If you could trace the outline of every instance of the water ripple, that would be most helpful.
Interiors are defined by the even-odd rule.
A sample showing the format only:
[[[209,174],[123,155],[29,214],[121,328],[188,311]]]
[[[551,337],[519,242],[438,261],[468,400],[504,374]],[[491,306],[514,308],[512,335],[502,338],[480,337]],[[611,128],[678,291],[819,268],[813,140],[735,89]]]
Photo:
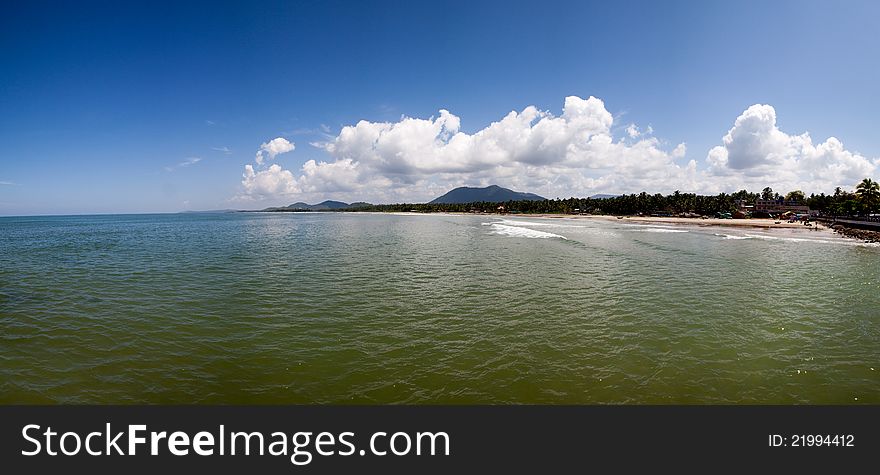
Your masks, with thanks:
[[[880,403],[880,335],[880,255],[876,247],[847,245],[827,235],[668,227],[638,227],[604,221],[433,215],[428,216],[318,213],[103,216],[0,219],[0,403],[827,403]]]

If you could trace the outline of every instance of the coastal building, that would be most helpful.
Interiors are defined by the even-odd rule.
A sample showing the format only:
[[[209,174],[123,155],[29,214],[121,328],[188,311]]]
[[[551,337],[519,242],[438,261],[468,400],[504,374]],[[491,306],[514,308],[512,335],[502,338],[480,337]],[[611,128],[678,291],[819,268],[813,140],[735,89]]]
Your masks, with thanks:
[[[744,213],[749,214],[755,210],[755,204],[750,201],[739,199],[734,201],[736,205],[738,210]]]
[[[762,211],[770,213],[782,213],[788,211],[796,213],[810,213],[810,208],[803,203],[798,201],[792,201],[781,199],[777,200],[773,199],[756,199],[754,207],[754,211]]]

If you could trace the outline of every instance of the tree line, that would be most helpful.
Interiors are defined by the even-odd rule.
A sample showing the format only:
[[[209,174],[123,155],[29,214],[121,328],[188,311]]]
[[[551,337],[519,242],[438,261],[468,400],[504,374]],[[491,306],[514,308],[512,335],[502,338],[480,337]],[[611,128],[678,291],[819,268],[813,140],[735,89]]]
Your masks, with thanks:
[[[768,187],[758,193],[741,190],[732,194],[702,195],[677,191],[669,195],[641,193],[604,198],[575,198],[534,201],[480,202],[453,204],[407,203],[377,205],[349,208],[344,211],[417,212],[498,212],[501,205],[506,212],[529,214],[533,213],[560,214],[582,213],[616,215],[625,215],[666,213],[677,215],[687,213],[710,216],[720,213],[734,213],[738,208],[738,202],[753,203],[758,199],[783,199],[790,202],[802,203],[821,213],[840,216],[875,214],[880,208],[880,184],[867,177],[851,192],[836,188],[832,194],[812,194],[808,196],[798,189],[781,196]]]

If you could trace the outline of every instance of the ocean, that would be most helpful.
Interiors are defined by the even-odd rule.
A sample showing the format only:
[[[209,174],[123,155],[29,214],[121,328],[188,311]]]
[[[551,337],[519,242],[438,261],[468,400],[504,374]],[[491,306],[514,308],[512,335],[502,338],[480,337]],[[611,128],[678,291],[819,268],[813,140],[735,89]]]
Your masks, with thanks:
[[[533,217],[342,213],[193,213],[178,214],[0,218],[0,403],[314,404],[880,404],[880,248],[819,232],[652,225],[589,219],[542,219]]]

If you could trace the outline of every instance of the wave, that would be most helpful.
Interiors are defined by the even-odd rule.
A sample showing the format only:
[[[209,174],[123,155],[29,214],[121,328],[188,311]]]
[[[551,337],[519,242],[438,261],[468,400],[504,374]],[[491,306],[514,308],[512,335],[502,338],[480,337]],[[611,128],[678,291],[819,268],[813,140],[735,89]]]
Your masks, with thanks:
[[[665,233],[687,233],[690,231],[678,229],[663,228],[655,227],[651,227],[645,229],[635,230],[642,232]]]
[[[540,222],[521,220],[502,219],[498,222],[502,224],[514,226],[548,227],[577,228],[583,228],[588,227],[583,225],[568,224],[560,222],[558,222],[563,220],[559,218],[554,218],[556,222]]]
[[[870,245],[873,243],[866,243],[854,240],[840,239],[831,240],[823,239],[802,238],[773,236],[758,234],[745,234],[750,238],[766,240],[792,242],[803,242],[827,244],[859,245]]]
[[[533,221],[517,220],[501,219],[498,223],[503,225],[520,226],[542,226],[540,227],[549,226],[554,226],[554,223],[535,222]]]
[[[481,223],[484,225],[488,225],[492,227],[491,233],[493,234],[513,237],[536,238],[546,239],[549,238],[556,238],[567,239],[566,237],[556,234],[532,229],[499,223]]]
[[[805,242],[809,243],[847,245],[853,246],[880,247],[879,243],[866,243],[854,240],[844,239],[832,239],[800,238],[795,237],[773,236],[762,234],[757,234],[747,233],[743,235],[732,235],[720,233],[714,233],[715,236],[721,237],[726,240],[741,240],[756,239],[769,241],[792,242],[798,243]]]
[[[687,230],[680,229],[680,226],[668,225],[646,224],[619,223],[619,226],[629,228],[633,231],[640,232],[669,233],[687,233]]]
[[[788,237],[772,236],[760,234],[745,234],[746,237],[756,239],[770,240],[775,241],[798,242],[830,243],[835,243],[832,241],[821,239],[800,238]],[[840,241],[842,243],[846,241]]]
[[[726,240],[741,240],[752,239],[751,237],[747,236],[732,235],[719,233],[714,233],[715,236],[721,237]]]
[[[680,225],[660,224],[654,224],[632,223],[618,223],[619,226],[638,228],[653,228],[672,229],[676,227],[680,227]]]

